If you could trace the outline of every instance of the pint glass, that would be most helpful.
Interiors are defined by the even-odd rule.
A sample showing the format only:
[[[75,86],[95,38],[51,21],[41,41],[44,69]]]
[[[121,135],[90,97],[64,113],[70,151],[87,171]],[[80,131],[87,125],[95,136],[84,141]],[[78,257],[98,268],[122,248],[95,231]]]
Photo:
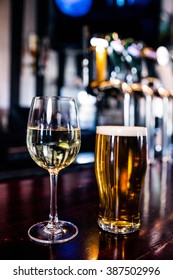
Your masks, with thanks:
[[[95,158],[95,171],[99,193],[99,205],[98,224],[103,230],[117,234],[125,234],[134,232],[138,230],[140,226],[140,197],[141,191],[144,181],[147,165],[147,130],[145,127],[113,126],[96,126],[96,133]]]

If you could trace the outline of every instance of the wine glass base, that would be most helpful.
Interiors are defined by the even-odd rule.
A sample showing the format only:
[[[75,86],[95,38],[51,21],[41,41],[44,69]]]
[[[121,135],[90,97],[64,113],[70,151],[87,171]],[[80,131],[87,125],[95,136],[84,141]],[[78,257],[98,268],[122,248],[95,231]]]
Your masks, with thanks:
[[[30,239],[36,242],[44,244],[52,244],[63,243],[68,241],[74,238],[78,233],[78,229],[73,223],[66,221],[59,221],[60,225],[60,229],[58,230],[56,229],[55,231],[51,229],[52,230],[47,229],[47,224],[48,226],[49,221],[44,221],[36,224],[35,224],[29,228],[28,233]]]

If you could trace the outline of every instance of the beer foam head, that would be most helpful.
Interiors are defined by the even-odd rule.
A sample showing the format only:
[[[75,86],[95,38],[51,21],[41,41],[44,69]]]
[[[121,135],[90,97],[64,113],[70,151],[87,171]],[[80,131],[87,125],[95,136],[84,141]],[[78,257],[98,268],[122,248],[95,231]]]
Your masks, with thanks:
[[[96,133],[99,134],[106,135],[123,136],[142,136],[147,136],[147,129],[146,127],[130,126],[97,126],[96,129]]]

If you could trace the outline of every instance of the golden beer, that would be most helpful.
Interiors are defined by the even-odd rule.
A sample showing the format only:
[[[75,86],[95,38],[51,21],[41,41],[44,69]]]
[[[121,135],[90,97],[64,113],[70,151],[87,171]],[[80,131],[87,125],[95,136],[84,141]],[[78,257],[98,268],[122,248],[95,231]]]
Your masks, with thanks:
[[[124,234],[133,232],[139,229],[140,225],[140,217],[139,204],[141,191],[144,181],[147,165],[147,133],[146,128],[142,127],[110,126],[98,126],[96,129],[95,163],[95,171],[99,193],[99,208],[98,225],[104,230],[118,234]]]

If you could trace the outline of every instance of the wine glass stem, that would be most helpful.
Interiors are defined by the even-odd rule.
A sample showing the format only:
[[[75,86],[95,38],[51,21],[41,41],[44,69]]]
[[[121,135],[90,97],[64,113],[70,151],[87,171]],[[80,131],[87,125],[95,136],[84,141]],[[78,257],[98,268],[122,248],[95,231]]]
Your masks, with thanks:
[[[50,173],[50,205],[49,222],[49,226],[55,227],[58,223],[58,219],[57,206],[57,186],[58,174]]]

